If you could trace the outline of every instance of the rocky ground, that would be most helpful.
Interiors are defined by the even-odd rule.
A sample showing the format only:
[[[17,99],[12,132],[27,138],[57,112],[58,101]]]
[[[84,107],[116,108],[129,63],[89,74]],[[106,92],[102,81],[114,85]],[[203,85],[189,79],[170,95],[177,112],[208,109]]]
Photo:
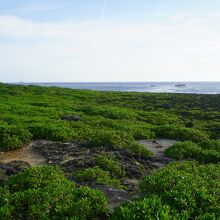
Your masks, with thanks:
[[[86,143],[59,143],[47,141],[36,141],[20,150],[8,152],[0,152],[0,181],[4,181],[9,176],[17,173],[30,166],[43,165],[57,165],[63,170],[67,178],[73,179],[73,172],[79,169],[93,167],[96,165],[95,160],[102,152],[113,155],[118,159],[126,173],[126,178],[122,180],[123,184],[127,187],[127,190],[115,189],[105,185],[90,185],[91,187],[99,189],[103,191],[109,200],[110,210],[122,203],[130,200],[131,193],[134,195],[138,190],[138,185],[139,179],[155,170],[164,166],[171,162],[172,160],[163,155],[165,150],[177,141],[174,140],[160,139],[150,141],[145,139],[137,142],[142,144],[156,155],[153,157],[135,156],[125,149],[115,150],[108,148],[95,148],[87,147]]]
[[[151,163],[156,166],[156,167],[161,168],[165,166],[170,162],[171,162],[171,159],[165,156],[164,153],[165,150],[177,142],[176,140],[164,139],[156,139],[154,140],[142,140],[138,141],[138,143],[143,145],[152,152],[154,153],[155,157],[152,158]]]

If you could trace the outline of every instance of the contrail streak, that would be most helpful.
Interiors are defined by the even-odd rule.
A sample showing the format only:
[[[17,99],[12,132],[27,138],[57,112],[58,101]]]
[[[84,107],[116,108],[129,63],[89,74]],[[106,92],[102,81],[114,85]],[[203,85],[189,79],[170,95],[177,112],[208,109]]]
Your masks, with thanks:
[[[102,23],[104,20],[105,14],[105,10],[108,3],[108,0],[104,0],[104,3],[102,9],[100,21],[101,20]]]

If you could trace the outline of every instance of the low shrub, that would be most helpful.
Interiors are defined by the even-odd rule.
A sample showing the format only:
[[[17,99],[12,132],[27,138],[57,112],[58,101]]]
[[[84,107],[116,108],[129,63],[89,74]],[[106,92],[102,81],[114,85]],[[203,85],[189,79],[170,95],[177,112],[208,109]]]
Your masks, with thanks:
[[[165,155],[174,159],[178,159],[179,160],[187,158],[194,158],[192,157],[198,154],[201,150],[198,145],[192,142],[188,141],[187,142],[183,142],[177,143],[173,145],[167,149],[165,151]]]
[[[137,140],[143,140],[154,139],[155,137],[155,133],[153,132],[151,127],[145,126],[130,126],[129,134],[130,133],[131,133],[134,139]]]
[[[30,132],[26,129],[21,127],[19,127],[12,125],[3,124],[1,125],[0,126],[0,149],[6,150],[10,150],[17,149],[29,143],[32,136]]]
[[[111,106],[104,105],[100,106],[87,105],[83,106],[82,106],[76,109],[79,111],[81,111],[89,115],[97,115],[102,116],[106,118],[113,119],[126,119],[130,120],[135,119],[138,115],[136,112],[126,108],[115,107]]]
[[[64,173],[56,167],[50,166],[46,167],[35,167],[28,169],[25,170],[16,175],[11,176],[7,181],[6,185],[10,190],[12,192],[20,191],[24,191],[30,189],[37,189],[41,188],[42,189],[47,186],[53,184],[62,184],[63,181],[68,182],[64,177]],[[73,182],[72,185],[76,185]]]
[[[105,196],[100,191],[91,189],[87,187],[82,187],[76,188],[75,184],[66,179],[61,171],[53,167],[34,167],[36,168],[31,168],[11,177],[6,181],[4,186],[0,187],[0,195],[1,199],[0,204],[0,219],[54,219],[98,219],[96,218],[107,216],[108,212],[107,203]]]
[[[34,139],[43,139],[55,141],[71,141],[74,134],[73,129],[67,125],[63,123],[51,122],[52,123],[47,122],[49,123],[36,123],[28,127],[30,132],[32,133]]]
[[[125,132],[117,131],[110,129],[102,129],[98,130],[95,130],[91,135],[89,138],[89,143],[90,141],[91,146],[95,146],[97,147],[102,146],[115,148],[116,149],[125,147],[134,140],[132,136]]]
[[[145,177],[140,184],[140,188],[142,193],[142,197],[146,197],[150,196],[155,195],[160,197],[163,204],[167,204],[168,205],[179,214],[187,213],[188,216],[187,219],[193,219],[199,216],[202,218],[202,216],[219,216],[219,203],[220,183],[219,181],[220,177],[220,164],[199,165],[198,163],[194,162],[184,162],[182,163],[174,163],[170,165],[163,169],[157,171],[152,175]]]
[[[111,218],[109,219],[114,220],[119,220],[117,219],[124,220],[142,220],[146,219],[150,220],[159,219],[169,220],[172,219],[172,214],[169,206],[167,205],[162,204],[161,199],[156,196],[152,196],[154,197],[147,198],[137,201],[133,201],[125,204],[115,209]]]
[[[129,144],[126,148],[130,150],[134,155],[140,156],[144,156],[151,157],[155,155],[143,145],[142,144],[138,144],[134,142],[133,142]]]
[[[220,152],[213,150],[203,150],[199,153],[201,154],[198,154],[197,159],[199,162],[212,163],[219,163],[220,161]],[[195,157],[196,159],[196,154]]]
[[[147,112],[142,111],[144,112],[139,112],[140,117],[141,115],[141,120],[142,120],[150,124],[157,125],[169,125],[178,124],[180,127],[182,123],[183,124],[179,117],[171,113],[164,112],[160,111],[154,112],[145,111]]]
[[[156,134],[157,137],[171,138],[180,140],[191,141],[198,143],[208,140],[208,135],[205,133],[199,130],[196,130],[192,128],[181,127],[177,126],[167,125],[161,125],[163,126],[159,126],[154,129],[153,129]]]
[[[102,169],[111,173],[112,176],[119,177],[124,177],[126,174],[123,167],[122,166],[115,156],[111,155],[103,154],[96,158],[96,162],[97,166],[98,166]]]
[[[83,169],[76,171],[73,175],[75,179],[82,181],[99,184],[104,184],[117,188],[123,188],[123,187],[118,179],[112,177],[108,171],[105,171],[100,168],[101,167],[96,166],[92,168]]]
[[[220,162],[220,152],[211,149],[212,147],[207,148],[209,149],[205,149],[196,144],[189,141],[185,142],[177,143],[171,146],[170,148],[166,149],[165,154],[166,155],[171,158],[180,160],[181,159],[194,159],[200,161],[198,162],[211,163],[215,163]]]
[[[201,147],[206,150],[206,149],[215,150],[219,152],[220,152],[220,139],[216,140],[208,140],[201,143],[200,144]]]

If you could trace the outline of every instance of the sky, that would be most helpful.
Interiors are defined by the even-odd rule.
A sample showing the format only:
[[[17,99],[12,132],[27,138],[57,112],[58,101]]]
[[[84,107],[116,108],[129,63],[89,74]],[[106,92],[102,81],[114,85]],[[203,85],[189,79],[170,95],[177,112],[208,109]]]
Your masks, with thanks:
[[[61,0],[0,0],[0,82],[104,82],[181,81],[220,81],[220,0]]]

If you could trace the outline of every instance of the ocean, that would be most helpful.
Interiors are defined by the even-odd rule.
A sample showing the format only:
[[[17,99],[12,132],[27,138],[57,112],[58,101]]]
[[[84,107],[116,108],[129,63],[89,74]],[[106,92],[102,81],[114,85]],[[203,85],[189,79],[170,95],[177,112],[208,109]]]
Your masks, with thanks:
[[[181,93],[202,94],[220,94],[220,82],[183,82],[185,83],[177,82],[92,82],[86,83],[88,82],[72,83],[63,82],[49,83],[38,83],[20,83],[18,84],[27,85],[53,86],[67,88],[87,90],[106,91],[111,91],[136,92],[140,92],[163,93]]]

